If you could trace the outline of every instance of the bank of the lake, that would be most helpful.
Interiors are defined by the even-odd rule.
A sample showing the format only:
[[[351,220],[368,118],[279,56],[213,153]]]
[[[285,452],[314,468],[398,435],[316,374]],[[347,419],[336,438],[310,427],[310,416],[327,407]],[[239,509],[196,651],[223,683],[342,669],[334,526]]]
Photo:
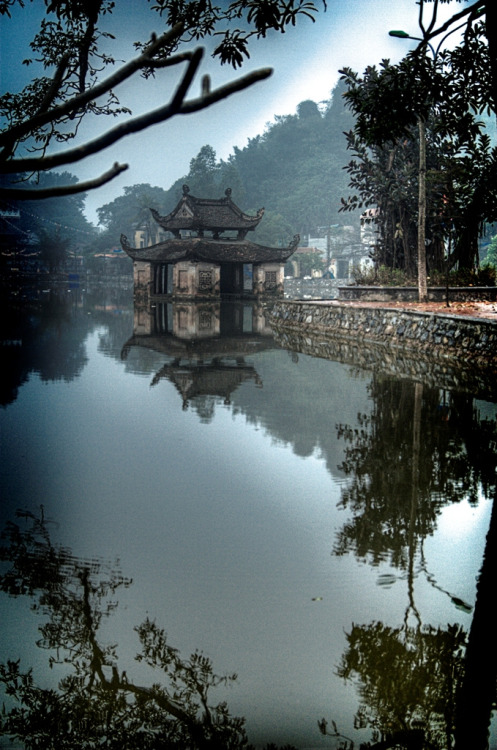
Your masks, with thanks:
[[[353,342],[357,345],[366,344],[379,345],[385,349],[419,354],[446,360],[497,367],[497,319],[439,312],[435,313],[414,309],[332,300],[293,300],[283,299],[270,304],[267,308],[267,318],[272,328],[277,332],[291,331],[300,335],[311,335]]]

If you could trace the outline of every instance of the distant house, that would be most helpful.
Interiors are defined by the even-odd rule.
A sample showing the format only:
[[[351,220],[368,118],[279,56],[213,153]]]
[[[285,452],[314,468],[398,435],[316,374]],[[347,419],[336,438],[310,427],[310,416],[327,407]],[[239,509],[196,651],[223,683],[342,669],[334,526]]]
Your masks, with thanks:
[[[150,208],[154,220],[169,237],[147,247],[132,248],[124,234],[121,238],[122,249],[133,259],[135,294],[146,297],[167,295],[186,298],[214,298],[227,294],[250,297],[266,295],[283,294],[284,265],[297,246],[299,239],[297,235],[287,249],[273,248],[256,244],[246,239],[248,232],[254,230],[263,217],[264,209],[260,209],[254,217],[246,214],[232,201],[230,187],[225,192],[225,197],[219,199],[199,198],[191,195],[188,186],[184,184],[182,198],[170,214],[162,216]]]

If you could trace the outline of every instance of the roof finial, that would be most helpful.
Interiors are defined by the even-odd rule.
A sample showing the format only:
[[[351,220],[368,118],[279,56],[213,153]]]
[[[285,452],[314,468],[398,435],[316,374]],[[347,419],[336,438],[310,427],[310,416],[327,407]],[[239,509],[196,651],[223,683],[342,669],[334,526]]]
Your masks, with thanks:
[[[188,195],[188,194],[190,191],[189,185],[185,184],[182,186],[183,194],[184,195]]]
[[[226,197],[231,198],[232,190],[229,186],[225,191],[225,193]]]

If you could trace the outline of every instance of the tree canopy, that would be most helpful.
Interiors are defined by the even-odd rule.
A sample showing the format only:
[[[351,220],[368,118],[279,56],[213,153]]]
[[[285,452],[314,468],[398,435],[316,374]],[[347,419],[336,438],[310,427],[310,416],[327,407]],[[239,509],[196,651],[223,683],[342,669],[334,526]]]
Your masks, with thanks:
[[[113,0],[75,3],[71,0],[45,0],[46,14],[31,44],[34,57],[24,61],[26,65],[41,64],[44,74],[35,78],[19,93],[6,92],[0,99],[0,116],[7,125],[0,135],[0,173],[9,175],[38,173],[78,161],[103,150],[126,135],[138,132],[158,122],[163,122],[176,115],[199,111],[269,76],[271,69],[258,69],[212,91],[208,77],[204,77],[201,96],[188,100],[189,88],[203,58],[203,48],[191,49],[190,43],[214,34],[220,38],[214,54],[220,61],[238,68],[249,54],[248,45],[251,37],[266,37],[271,31],[282,32],[302,15],[313,20],[318,8],[309,0],[235,0],[225,7],[195,1],[159,0],[150,7],[158,14],[160,24],[165,23],[166,31],[145,41],[136,40],[138,54],[105,77],[108,66],[117,63],[108,46],[113,37],[111,32],[101,30],[101,18],[116,11]],[[120,123],[87,143],[49,153],[52,143],[67,144],[77,136],[80,123],[86,116],[129,115],[131,110],[120,102],[115,91],[118,85],[137,75],[148,78],[185,64],[186,68],[179,73],[178,85],[171,99],[155,110],[134,118],[122,119]],[[106,173],[84,183],[36,191],[0,188],[0,197],[23,200],[85,191],[102,185],[126,169],[128,165],[115,163]],[[0,4],[0,13],[6,24],[14,5],[25,7],[23,0],[4,0]]]
[[[495,112],[495,47],[492,33],[495,29],[495,12],[490,3],[476,2],[437,28],[438,0],[430,4],[426,21],[427,2],[419,2],[419,26],[421,37],[413,37],[402,31],[392,31],[391,35],[420,40],[420,45],[396,66],[385,59],[379,68],[368,67],[362,77],[349,68],[341,72],[348,89],[345,97],[355,116],[355,125],[348,135],[349,147],[354,156],[347,167],[355,194],[343,201],[342,210],[374,206],[377,210],[374,218],[379,230],[379,242],[375,257],[377,264],[403,269],[410,275],[416,270],[416,246],[422,226],[427,247],[428,270],[444,270],[446,252],[448,267],[473,268],[478,264],[478,236],[482,223],[496,221],[497,148],[492,145],[481,118],[484,113]],[[447,37],[463,28],[461,43],[452,48],[442,46]],[[426,218],[422,224],[421,205],[418,184],[426,176],[426,189],[423,202]],[[421,160],[421,146],[427,150]]]

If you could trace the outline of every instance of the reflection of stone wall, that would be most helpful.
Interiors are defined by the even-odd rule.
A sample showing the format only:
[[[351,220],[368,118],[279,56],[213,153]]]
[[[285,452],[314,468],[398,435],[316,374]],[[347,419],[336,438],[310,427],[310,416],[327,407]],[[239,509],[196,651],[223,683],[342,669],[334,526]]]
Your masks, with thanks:
[[[459,316],[437,315],[415,311],[394,310],[385,308],[352,307],[335,302],[306,302],[286,301],[274,301],[268,313],[269,322],[278,331],[287,329],[310,334],[316,333],[334,338],[351,339],[359,346],[366,342],[379,343],[389,348],[422,352],[429,356],[477,363],[497,367],[497,321]]]
[[[275,335],[275,342],[285,349],[336,362],[403,380],[413,380],[421,382],[429,387],[469,393],[474,397],[490,401],[497,400],[497,381],[494,376],[494,370],[467,363],[461,365],[454,360],[450,361],[440,358],[434,358],[420,352],[395,349],[371,343],[357,342],[350,339],[301,333],[284,328],[279,328]]]

